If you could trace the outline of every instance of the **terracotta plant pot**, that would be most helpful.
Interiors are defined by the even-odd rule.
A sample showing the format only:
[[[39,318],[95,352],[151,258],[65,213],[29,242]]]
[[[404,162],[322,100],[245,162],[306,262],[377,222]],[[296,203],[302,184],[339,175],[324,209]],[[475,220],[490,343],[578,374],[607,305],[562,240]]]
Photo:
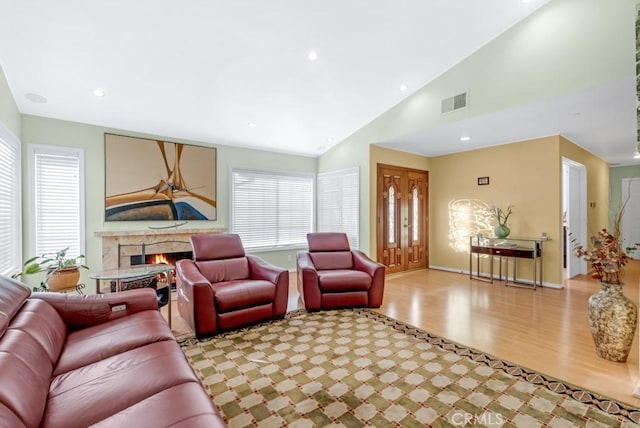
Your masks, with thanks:
[[[73,267],[69,268],[65,268],[51,274],[47,281],[47,286],[50,291],[59,291],[74,288],[77,286],[80,276],[80,272],[78,267]]]

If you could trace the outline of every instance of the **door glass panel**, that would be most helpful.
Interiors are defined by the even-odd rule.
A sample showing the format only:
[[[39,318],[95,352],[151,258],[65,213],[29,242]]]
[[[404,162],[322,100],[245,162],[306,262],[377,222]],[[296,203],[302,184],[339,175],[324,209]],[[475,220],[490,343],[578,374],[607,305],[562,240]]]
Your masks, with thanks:
[[[391,186],[388,193],[389,194],[388,201],[388,216],[387,220],[388,228],[388,243],[393,245],[396,241],[395,236],[395,187]]]
[[[419,236],[419,216],[418,193],[418,189],[414,187],[412,194],[412,237],[413,241],[417,241]]]

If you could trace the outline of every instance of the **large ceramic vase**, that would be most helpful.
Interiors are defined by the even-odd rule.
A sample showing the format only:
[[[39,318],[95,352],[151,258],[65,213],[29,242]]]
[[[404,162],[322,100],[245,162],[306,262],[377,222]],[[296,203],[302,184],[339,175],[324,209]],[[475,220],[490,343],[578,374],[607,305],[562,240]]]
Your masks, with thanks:
[[[504,238],[508,237],[510,233],[510,229],[505,225],[507,224],[500,224],[494,229],[494,233],[496,237],[500,238]]]
[[[622,284],[615,284],[601,283],[601,290],[589,298],[588,305],[588,311],[590,327],[595,344],[597,355],[604,359],[616,362],[625,362],[630,351],[637,325],[637,306],[622,293]]]

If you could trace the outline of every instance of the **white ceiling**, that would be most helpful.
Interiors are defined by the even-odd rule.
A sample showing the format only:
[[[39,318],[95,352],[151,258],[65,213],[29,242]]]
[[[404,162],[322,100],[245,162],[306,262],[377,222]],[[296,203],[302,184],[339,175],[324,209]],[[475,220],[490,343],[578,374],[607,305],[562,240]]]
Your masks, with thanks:
[[[630,78],[575,93],[474,117],[380,143],[381,145],[426,156],[436,156],[553,135],[561,135],[612,164],[640,164],[640,159],[634,159],[636,125],[635,104],[635,78]],[[470,141],[460,141],[461,136],[470,136]]]
[[[214,144],[227,144],[315,156],[335,145],[438,76],[548,1],[535,0],[523,5],[520,0],[322,0],[184,0],[116,0],[104,1],[68,0],[4,0],[0,2],[0,60],[20,112],[24,113]],[[460,128],[484,137],[471,140],[470,148],[560,133],[613,163],[618,161],[608,148],[591,149],[589,142],[607,131],[628,127],[630,119],[622,111],[622,100],[611,99],[605,106],[587,102],[591,94],[574,94],[583,98],[582,111],[574,111],[571,96],[558,102],[549,101],[476,118],[395,140],[394,147],[431,156],[453,151],[450,140],[459,138]],[[605,98],[616,92],[633,99],[633,82],[621,82],[602,89]],[[606,107],[612,120],[596,129],[592,117]],[[558,121],[558,114],[539,114],[554,109],[571,115],[567,121]],[[45,96],[47,103],[36,103],[25,98],[26,93]],[[91,92],[100,87],[107,95],[98,99]],[[311,50],[317,51],[319,58],[312,62],[306,57]],[[402,83],[409,85],[405,92],[398,90]],[[494,126],[505,121],[512,127]]]

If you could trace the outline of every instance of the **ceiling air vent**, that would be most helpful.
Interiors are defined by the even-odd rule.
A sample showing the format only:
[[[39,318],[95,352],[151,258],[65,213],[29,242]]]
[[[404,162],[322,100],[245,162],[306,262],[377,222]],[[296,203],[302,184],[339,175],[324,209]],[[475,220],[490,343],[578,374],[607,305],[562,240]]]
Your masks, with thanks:
[[[466,92],[441,100],[441,113],[443,114],[463,108],[467,106],[467,92]]]

